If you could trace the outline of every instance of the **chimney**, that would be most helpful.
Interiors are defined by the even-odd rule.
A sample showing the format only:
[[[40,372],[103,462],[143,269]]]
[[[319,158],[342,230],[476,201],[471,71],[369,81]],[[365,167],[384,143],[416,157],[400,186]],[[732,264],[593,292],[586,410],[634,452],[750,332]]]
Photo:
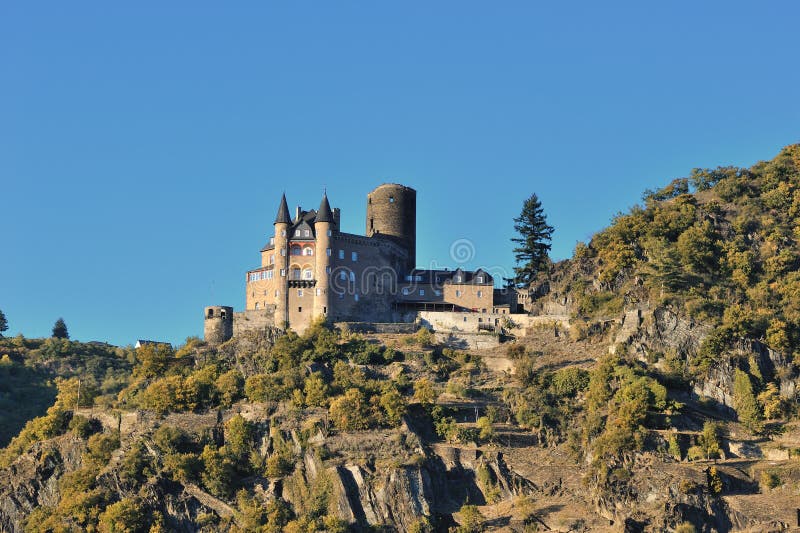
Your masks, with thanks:
[[[301,213],[302,210],[300,205],[299,204],[296,208],[296,214],[295,219],[298,220],[300,219]]]

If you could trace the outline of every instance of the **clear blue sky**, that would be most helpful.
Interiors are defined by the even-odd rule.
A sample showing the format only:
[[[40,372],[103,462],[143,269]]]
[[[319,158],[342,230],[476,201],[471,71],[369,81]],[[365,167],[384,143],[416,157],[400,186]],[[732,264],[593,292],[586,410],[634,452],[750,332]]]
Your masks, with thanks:
[[[800,140],[799,2],[752,2],[345,2],[2,2],[0,9],[0,304],[10,323],[9,335],[48,336],[54,320],[63,315],[74,338],[128,344],[141,337],[181,342],[187,335],[202,335],[202,306],[211,304],[244,305],[244,271],[257,265],[283,189],[292,205],[316,208],[325,185],[333,204],[341,208],[345,231],[364,232],[365,193],[381,182],[398,181],[418,189],[418,263],[456,266],[449,256],[451,242],[467,238],[474,244],[475,256],[464,265],[511,269],[512,220],[526,195],[537,192],[554,227],[553,257],[568,258],[577,240],[584,240],[639,200],[642,191],[688,174],[691,168],[727,164],[748,165],[774,156],[781,147]]]

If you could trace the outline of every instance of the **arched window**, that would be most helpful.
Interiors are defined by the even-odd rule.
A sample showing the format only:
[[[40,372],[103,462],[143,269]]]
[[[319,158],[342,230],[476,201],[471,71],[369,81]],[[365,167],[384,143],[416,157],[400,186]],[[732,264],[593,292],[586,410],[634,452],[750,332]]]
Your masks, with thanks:
[[[355,282],[355,273],[352,271],[350,271],[349,276],[350,282]]]
[[[301,254],[301,248],[298,246],[292,246],[291,251],[291,255],[296,256],[302,255]]]
[[[290,279],[293,280],[300,280],[301,278],[301,272],[300,268],[294,267],[290,269]]]
[[[313,279],[313,273],[312,269],[308,268],[307,268],[303,270],[302,274],[302,278],[305,280],[309,280]]]
[[[303,255],[306,256],[313,256],[313,250],[311,247],[307,247],[303,249]]]

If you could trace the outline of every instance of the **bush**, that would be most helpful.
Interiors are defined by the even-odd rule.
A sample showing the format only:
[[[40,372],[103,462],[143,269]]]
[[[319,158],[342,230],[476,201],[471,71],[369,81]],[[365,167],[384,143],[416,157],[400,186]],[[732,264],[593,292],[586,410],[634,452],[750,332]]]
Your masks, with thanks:
[[[79,415],[74,415],[68,424],[68,429],[74,432],[76,436],[82,439],[86,439],[90,436],[102,430],[102,426],[97,419],[87,419],[86,417]]]
[[[766,492],[770,490],[778,487],[781,483],[779,476],[775,473],[763,470],[760,475],[759,481],[759,485],[762,492]]]
[[[343,396],[338,397],[331,402],[329,409],[329,416],[331,420],[338,429],[346,431],[369,429],[370,423],[368,405],[363,394],[359,389],[352,388],[347,390]]]
[[[147,531],[148,527],[147,511],[145,507],[138,499],[130,498],[125,498],[107,507],[105,511],[99,516],[98,531],[101,533],[138,533]]]

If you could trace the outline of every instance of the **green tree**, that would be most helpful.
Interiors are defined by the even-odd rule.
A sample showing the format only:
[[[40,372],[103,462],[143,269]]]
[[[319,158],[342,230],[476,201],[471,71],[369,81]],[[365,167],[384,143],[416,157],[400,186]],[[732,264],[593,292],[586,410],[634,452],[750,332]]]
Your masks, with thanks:
[[[0,311],[0,338],[2,338],[3,331],[4,332],[8,330],[8,323],[6,318],[1,309]]]
[[[69,337],[68,330],[63,318],[59,318],[55,323],[52,332],[52,337],[63,339],[68,339]]]
[[[736,369],[734,377],[733,392],[733,399],[734,407],[741,422],[752,431],[759,432],[763,429],[761,412],[755,397],[751,380],[749,375],[740,369]]]
[[[707,460],[713,458],[718,458],[721,452],[720,437],[720,428],[718,424],[710,421],[706,421],[703,427],[703,431],[700,439],[703,451]]]
[[[414,383],[414,399],[427,408],[433,404],[436,400],[436,396],[432,382],[428,378],[423,378]]]
[[[548,253],[551,248],[551,239],[554,228],[548,225],[542,206],[536,194],[532,194],[529,198],[524,201],[520,216],[514,219],[514,229],[520,236],[511,239],[518,246],[513,249],[518,266],[514,268],[516,286],[524,287],[530,284],[538,272],[548,265],[549,261]]]
[[[381,396],[379,402],[381,407],[385,413],[385,417],[389,424],[393,426],[397,426],[407,411],[407,407],[405,399],[395,388],[389,387]]]
[[[482,416],[477,421],[476,426],[479,431],[479,438],[484,441],[491,441],[495,435],[495,431],[491,419],[486,416]]]

